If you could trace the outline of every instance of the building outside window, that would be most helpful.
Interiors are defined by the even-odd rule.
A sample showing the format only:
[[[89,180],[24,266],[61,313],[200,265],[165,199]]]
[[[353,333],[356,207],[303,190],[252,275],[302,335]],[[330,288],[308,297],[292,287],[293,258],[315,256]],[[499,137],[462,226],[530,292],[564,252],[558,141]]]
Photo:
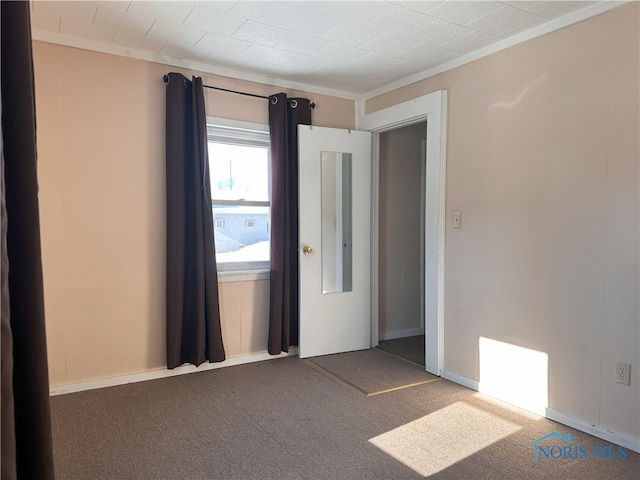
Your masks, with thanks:
[[[269,134],[266,126],[250,124],[250,128],[242,128],[238,122],[233,122],[234,126],[220,125],[212,123],[207,125],[211,191],[216,253],[216,259],[219,271],[269,270],[269,229],[270,217],[269,194]]]

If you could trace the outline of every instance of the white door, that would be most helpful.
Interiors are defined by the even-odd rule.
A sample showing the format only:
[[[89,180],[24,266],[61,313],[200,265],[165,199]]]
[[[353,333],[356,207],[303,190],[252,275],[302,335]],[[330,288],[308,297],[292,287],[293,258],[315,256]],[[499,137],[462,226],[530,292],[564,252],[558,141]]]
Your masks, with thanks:
[[[299,201],[300,311],[299,354],[301,358],[365,349],[371,347],[371,281],[370,277],[371,259],[371,133],[367,132],[299,125]]]

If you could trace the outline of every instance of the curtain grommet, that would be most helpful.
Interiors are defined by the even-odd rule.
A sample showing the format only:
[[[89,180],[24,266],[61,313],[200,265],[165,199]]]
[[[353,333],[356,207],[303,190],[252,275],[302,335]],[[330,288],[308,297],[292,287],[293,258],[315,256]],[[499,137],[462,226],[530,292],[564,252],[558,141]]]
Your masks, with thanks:
[[[274,96],[270,97],[270,102],[272,105],[276,105],[278,102],[278,98]]]
[[[289,102],[291,106],[291,108],[297,108],[298,104],[297,100],[293,99]]]

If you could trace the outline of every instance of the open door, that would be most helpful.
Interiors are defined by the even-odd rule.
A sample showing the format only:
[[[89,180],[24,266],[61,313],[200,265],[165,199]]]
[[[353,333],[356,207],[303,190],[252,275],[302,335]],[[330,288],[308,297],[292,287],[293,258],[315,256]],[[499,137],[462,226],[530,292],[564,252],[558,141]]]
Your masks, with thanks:
[[[371,133],[368,132],[299,125],[299,148],[300,312],[299,354],[301,358],[365,349],[371,347],[371,275]]]

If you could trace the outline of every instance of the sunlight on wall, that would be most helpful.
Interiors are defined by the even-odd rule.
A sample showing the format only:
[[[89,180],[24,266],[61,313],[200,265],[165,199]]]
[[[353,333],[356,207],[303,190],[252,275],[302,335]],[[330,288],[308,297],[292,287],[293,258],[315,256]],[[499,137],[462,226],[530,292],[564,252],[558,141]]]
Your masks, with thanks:
[[[423,476],[432,475],[464,459],[521,429],[522,427],[482,410],[462,402],[457,402],[421,418],[373,438],[369,442]]]
[[[527,95],[529,91],[542,82],[549,76],[548,72],[541,75],[526,86],[522,91],[515,99],[510,102],[503,101],[494,103],[489,107],[490,109],[503,108],[511,108],[515,106]]]
[[[522,408],[544,416],[548,405],[548,357],[546,353],[486,338],[480,336],[479,343],[480,367],[479,392],[489,395]]]

